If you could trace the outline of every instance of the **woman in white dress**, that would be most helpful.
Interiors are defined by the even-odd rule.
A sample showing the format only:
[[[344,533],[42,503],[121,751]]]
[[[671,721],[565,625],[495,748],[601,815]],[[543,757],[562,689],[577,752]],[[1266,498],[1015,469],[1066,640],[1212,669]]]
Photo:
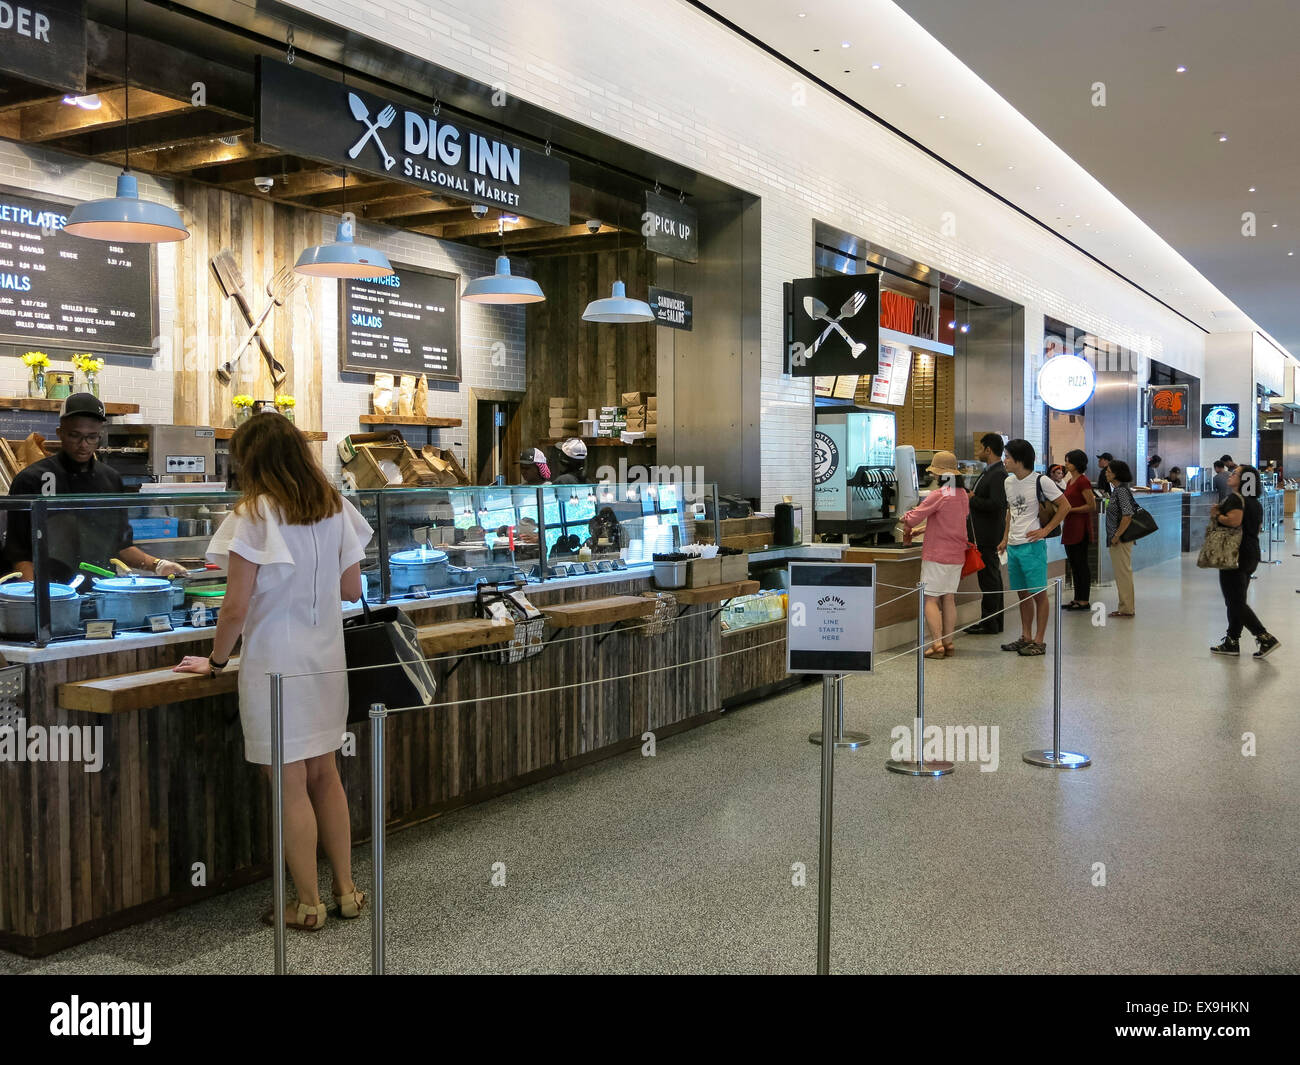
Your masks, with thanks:
[[[329,482],[301,432],[281,414],[267,413],[255,416],[238,429],[231,440],[231,457],[238,474],[242,497],[209,544],[207,559],[227,565],[228,582],[209,658],[186,656],[175,671],[213,675],[226,665],[240,635],[239,696],[246,760],[264,766],[270,778],[271,747],[270,672],[288,674],[283,683],[284,751],[284,827],[286,858],[298,896],[283,915],[287,926],[312,932],[322,929],[327,911],[319,896],[316,858],[318,839],[334,871],[333,892],[342,918],[358,917],[367,900],[352,881],[350,817],[334,754],[343,743],[348,705],[341,603],[361,598],[360,565],[373,530]],[[273,925],[272,911],[263,920]]]

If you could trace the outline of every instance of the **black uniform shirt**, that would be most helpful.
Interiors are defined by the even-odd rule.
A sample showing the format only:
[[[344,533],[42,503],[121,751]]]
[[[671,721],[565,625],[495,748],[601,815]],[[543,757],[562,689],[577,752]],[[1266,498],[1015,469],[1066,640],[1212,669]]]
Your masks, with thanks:
[[[80,510],[51,511],[47,519],[48,549],[51,565],[50,580],[65,581],[75,574],[80,563],[89,562],[110,569],[109,560],[134,543],[126,509],[88,509]],[[13,479],[9,495],[41,496],[46,494],[47,477],[52,474],[54,494],[110,494],[123,492],[123,482],[115,470],[94,458],[84,468],[60,451],[25,468]],[[33,555],[30,522],[26,514],[10,511],[6,549],[10,563],[31,562]]]

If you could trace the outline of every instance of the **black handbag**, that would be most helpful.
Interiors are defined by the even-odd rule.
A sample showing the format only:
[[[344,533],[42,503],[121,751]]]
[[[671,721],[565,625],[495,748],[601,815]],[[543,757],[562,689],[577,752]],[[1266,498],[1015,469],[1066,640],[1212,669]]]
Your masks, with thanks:
[[[1130,522],[1128,526],[1120,537],[1120,542],[1134,542],[1157,531],[1159,526],[1149,511],[1139,506],[1130,517]]]
[[[345,620],[343,629],[349,698],[348,723],[366,721],[372,704],[380,703],[391,709],[432,705],[436,691],[436,680],[419,644],[417,628],[407,615],[394,606],[372,610],[363,598],[361,614]]]

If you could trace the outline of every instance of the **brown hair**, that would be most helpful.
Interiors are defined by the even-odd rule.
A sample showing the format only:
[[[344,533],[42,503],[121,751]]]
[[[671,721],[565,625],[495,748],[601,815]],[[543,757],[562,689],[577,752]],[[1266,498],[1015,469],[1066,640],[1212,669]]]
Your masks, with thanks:
[[[341,494],[329,481],[310,449],[305,435],[280,413],[266,412],[254,415],[235,431],[231,439],[231,458],[237,468],[242,497],[235,508],[246,514],[256,514],[259,499],[266,495],[278,508],[282,519],[286,524],[303,525],[314,524],[340,511],[342,506]]]

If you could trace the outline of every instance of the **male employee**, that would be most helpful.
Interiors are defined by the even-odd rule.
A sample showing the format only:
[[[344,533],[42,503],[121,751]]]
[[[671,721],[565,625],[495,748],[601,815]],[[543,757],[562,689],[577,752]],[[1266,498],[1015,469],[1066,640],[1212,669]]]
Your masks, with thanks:
[[[979,451],[975,457],[987,465],[969,493],[970,519],[974,540],[985,566],[976,576],[982,593],[981,622],[967,630],[969,634],[990,635],[1003,632],[1004,623],[1004,601],[998,545],[1004,532],[1007,507],[1005,485],[1007,473],[1002,460],[1003,439],[999,433],[987,433],[981,438]]]
[[[1104,471],[1115,458],[1110,452],[1103,452],[1097,455],[1099,469],[1098,480],[1095,486],[1107,495],[1111,493],[1112,486]]]
[[[9,494],[17,496],[46,496],[58,494],[107,494],[124,492],[121,476],[95,458],[106,419],[104,405],[93,393],[70,394],[62,406],[57,434],[61,445],[60,451],[23,469],[13,480]],[[50,511],[47,522],[50,580],[65,582],[73,577],[82,561],[108,568],[112,557],[134,567],[149,570],[160,576],[183,575],[188,571],[178,563],[153,557],[133,545],[126,510],[108,509]],[[26,580],[33,579],[31,525],[23,515],[12,512],[6,545],[10,561]]]

